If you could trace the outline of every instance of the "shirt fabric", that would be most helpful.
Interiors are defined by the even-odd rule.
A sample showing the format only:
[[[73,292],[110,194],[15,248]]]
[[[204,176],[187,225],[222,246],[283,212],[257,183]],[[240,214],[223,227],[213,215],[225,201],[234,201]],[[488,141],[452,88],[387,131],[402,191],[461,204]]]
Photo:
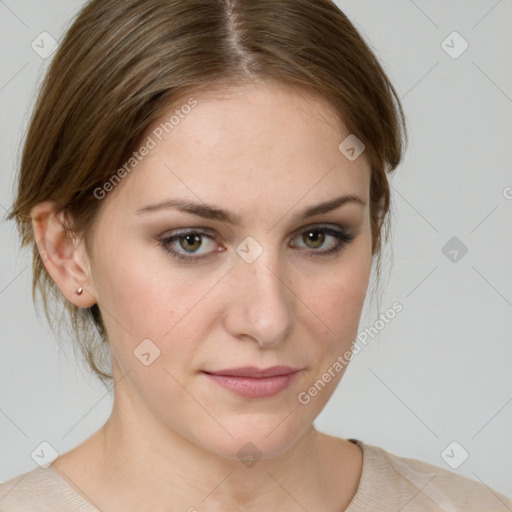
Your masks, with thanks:
[[[512,499],[489,488],[485,484],[468,478],[451,471],[418,460],[398,456],[381,448],[367,444],[355,439],[348,439],[359,446],[363,452],[362,472],[357,492],[344,512],[361,512],[365,511],[392,512],[512,512]],[[39,466],[32,470],[0,484],[0,512],[100,512],[94,506],[74,490],[70,483],[51,465],[44,469]]]

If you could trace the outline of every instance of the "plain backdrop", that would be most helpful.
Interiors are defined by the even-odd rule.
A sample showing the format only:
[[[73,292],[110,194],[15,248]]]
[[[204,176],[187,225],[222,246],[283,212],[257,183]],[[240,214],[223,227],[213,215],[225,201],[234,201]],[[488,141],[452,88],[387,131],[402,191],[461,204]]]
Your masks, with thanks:
[[[365,304],[359,332],[375,327],[367,345],[353,359],[335,394],[315,422],[318,429],[338,437],[357,438],[402,456],[420,459],[482,482],[512,497],[512,151],[512,30],[512,2],[508,0],[338,0],[338,4],[370,44],[397,89],[406,112],[410,141],[404,160],[391,178],[393,227],[391,246],[384,252],[383,269],[381,309]],[[37,467],[30,453],[45,440],[63,454],[101,428],[111,410],[113,396],[68,353],[61,353],[43,317],[37,318],[31,298],[31,264],[29,252],[20,252],[14,223],[1,220],[0,303],[2,333],[0,351],[0,482]],[[0,0],[0,96],[1,214],[10,206],[22,137],[38,86],[49,63],[30,48],[32,41],[44,31],[59,41],[83,1],[73,0]],[[375,323],[397,300],[404,308],[388,323]]]

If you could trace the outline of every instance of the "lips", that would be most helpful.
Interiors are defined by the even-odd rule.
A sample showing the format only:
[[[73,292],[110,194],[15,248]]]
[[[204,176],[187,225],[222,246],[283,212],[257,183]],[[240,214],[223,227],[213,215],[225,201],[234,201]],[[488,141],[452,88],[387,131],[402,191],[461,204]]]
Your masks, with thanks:
[[[209,379],[234,394],[251,399],[256,399],[269,398],[277,395],[288,387],[300,371],[300,369],[287,366],[276,366],[262,369],[252,367],[232,368],[208,372],[202,371]]]
[[[289,375],[298,371],[300,369],[282,365],[280,366],[275,366],[263,369],[260,369],[256,367],[245,367],[226,369],[214,371],[206,371],[204,372],[212,375],[229,376],[240,377],[259,378],[279,376]]]

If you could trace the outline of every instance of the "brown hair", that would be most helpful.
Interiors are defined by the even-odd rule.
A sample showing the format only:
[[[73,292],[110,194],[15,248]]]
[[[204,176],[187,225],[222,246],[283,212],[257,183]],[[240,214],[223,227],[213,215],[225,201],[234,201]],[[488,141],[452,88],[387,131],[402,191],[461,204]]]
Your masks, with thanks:
[[[111,380],[105,330],[97,304],[87,309],[77,307],[64,297],[44,266],[34,238],[30,214],[32,207],[45,200],[53,200],[64,215],[68,231],[83,238],[90,255],[92,226],[100,204],[93,191],[107,181],[128,159],[151,123],[184,96],[223,85],[249,83],[256,80],[276,81],[304,89],[328,100],[349,132],[356,135],[366,146],[365,153],[371,166],[370,209],[373,245],[372,253],[380,256],[382,233],[390,206],[390,191],[386,173],[395,169],[402,157],[403,143],[407,138],[405,118],[396,92],[370,48],[341,10],[329,0],[125,0],[91,0],[83,7],[62,41],[42,84],[25,140],[17,184],[17,196],[7,219],[15,218],[21,238],[21,247],[31,246],[33,254],[33,301],[37,288],[42,296],[46,317],[52,327],[66,325],[78,344],[89,367],[105,384]],[[48,311],[51,304],[68,315],[69,322],[53,322]]]

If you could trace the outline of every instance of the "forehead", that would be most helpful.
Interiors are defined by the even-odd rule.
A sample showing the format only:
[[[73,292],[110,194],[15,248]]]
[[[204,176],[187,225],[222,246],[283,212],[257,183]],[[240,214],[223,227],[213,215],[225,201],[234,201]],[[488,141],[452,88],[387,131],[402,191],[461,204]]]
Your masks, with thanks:
[[[356,161],[349,161],[339,150],[340,143],[349,135],[334,108],[324,99],[304,90],[273,83],[254,83],[249,85],[220,87],[195,94],[185,95],[149,127],[142,139],[142,144],[152,147],[114,192],[125,205],[125,211],[144,207],[148,203],[171,197],[185,197],[206,202],[238,204],[241,213],[246,208],[254,212],[255,202],[266,203],[276,201],[283,205],[295,203],[308,194],[311,200],[301,205],[305,206],[315,200],[327,200],[342,193],[356,194],[367,200],[369,189],[369,168],[363,153]]]

